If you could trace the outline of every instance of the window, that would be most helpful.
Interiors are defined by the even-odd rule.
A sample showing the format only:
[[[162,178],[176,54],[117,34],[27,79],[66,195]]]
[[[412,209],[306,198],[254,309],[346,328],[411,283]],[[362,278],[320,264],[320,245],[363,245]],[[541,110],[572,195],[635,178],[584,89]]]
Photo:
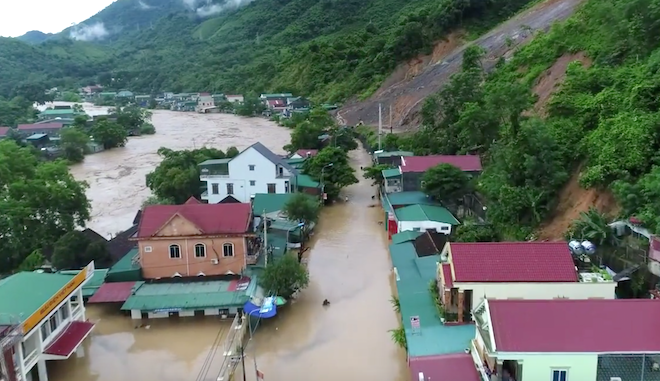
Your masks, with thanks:
[[[250,180],[250,186],[254,186],[256,185],[256,181],[254,180]]]
[[[219,184],[215,183],[213,184],[212,185],[212,194],[219,194]]]
[[[553,369],[552,372],[552,381],[568,381],[567,375],[568,371],[569,370],[563,369]]]
[[[59,312],[60,314],[61,321],[62,321],[66,320],[69,316],[69,313],[67,305],[66,304],[61,307]]]
[[[231,243],[224,243],[223,246],[223,256],[226,257],[230,257],[234,256],[234,245]]]
[[[49,335],[48,326],[47,324],[43,324],[40,329],[41,331],[42,340],[45,340]]]
[[[272,183],[271,184],[267,184],[267,193],[276,193],[276,184]]]
[[[285,193],[289,193],[290,192],[289,187],[289,181],[285,181]]]
[[[414,231],[420,231],[422,230],[418,227],[411,229]]]
[[[440,230],[443,231],[448,231],[449,229],[449,227],[447,226],[441,226]]]
[[[249,165],[249,169],[250,171],[254,171],[255,169],[255,165]]]
[[[179,245],[174,244],[169,246],[169,254],[171,259],[177,259],[181,257],[181,253]]]
[[[153,252],[152,251],[152,246],[145,246],[144,248],[144,252],[147,253]]]
[[[206,256],[205,249],[205,245],[201,243],[199,243],[194,246],[195,256],[197,258],[203,258]]]
[[[55,331],[56,331],[57,327],[58,327],[57,318],[57,314],[55,314],[49,319],[50,331],[51,333]]]
[[[228,183],[227,185],[226,183],[227,193],[228,195],[232,195],[234,194],[234,190],[233,185],[232,183]]]

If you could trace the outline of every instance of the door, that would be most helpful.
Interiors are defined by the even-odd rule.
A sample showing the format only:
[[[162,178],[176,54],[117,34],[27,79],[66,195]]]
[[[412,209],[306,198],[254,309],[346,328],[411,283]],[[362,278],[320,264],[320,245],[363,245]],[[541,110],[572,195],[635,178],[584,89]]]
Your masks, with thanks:
[[[270,193],[276,193],[276,184],[269,184],[271,183],[267,184],[267,192]]]

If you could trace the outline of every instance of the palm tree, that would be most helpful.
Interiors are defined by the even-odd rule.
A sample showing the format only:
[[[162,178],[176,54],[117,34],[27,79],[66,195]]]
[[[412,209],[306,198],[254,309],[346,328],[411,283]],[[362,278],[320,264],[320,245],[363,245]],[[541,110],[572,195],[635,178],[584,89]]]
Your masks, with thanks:
[[[619,246],[619,238],[615,235],[614,231],[609,225],[607,217],[596,209],[592,207],[586,212],[581,212],[579,219],[573,222],[571,228],[574,236],[591,241],[593,243],[598,246]]]

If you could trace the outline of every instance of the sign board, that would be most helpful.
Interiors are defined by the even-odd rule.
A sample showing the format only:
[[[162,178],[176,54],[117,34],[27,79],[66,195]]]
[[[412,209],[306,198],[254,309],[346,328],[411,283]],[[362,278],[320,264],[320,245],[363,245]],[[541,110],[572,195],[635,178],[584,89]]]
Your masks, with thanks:
[[[411,316],[410,319],[411,326],[413,330],[419,330],[421,326],[420,324],[420,320],[419,316]]]
[[[264,379],[264,375],[261,371],[257,370],[256,371],[257,380],[259,381],[263,381]]]
[[[35,312],[26,319],[23,324],[23,333],[26,334],[32,330],[35,327],[62,302],[68,297],[80,286],[88,280],[94,275],[94,262],[91,262],[84,268],[59,290]]]

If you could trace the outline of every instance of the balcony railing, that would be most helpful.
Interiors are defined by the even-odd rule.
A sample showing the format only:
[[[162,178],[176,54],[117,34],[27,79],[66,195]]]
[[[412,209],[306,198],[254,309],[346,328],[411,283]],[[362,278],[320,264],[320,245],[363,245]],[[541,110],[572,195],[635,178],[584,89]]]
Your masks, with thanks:
[[[229,178],[229,174],[228,173],[216,172],[202,172],[200,175],[200,179],[211,178]]]
[[[482,381],[490,381],[490,378],[483,365],[485,359],[481,359],[478,352],[475,340],[473,339],[471,342],[471,355]]]

